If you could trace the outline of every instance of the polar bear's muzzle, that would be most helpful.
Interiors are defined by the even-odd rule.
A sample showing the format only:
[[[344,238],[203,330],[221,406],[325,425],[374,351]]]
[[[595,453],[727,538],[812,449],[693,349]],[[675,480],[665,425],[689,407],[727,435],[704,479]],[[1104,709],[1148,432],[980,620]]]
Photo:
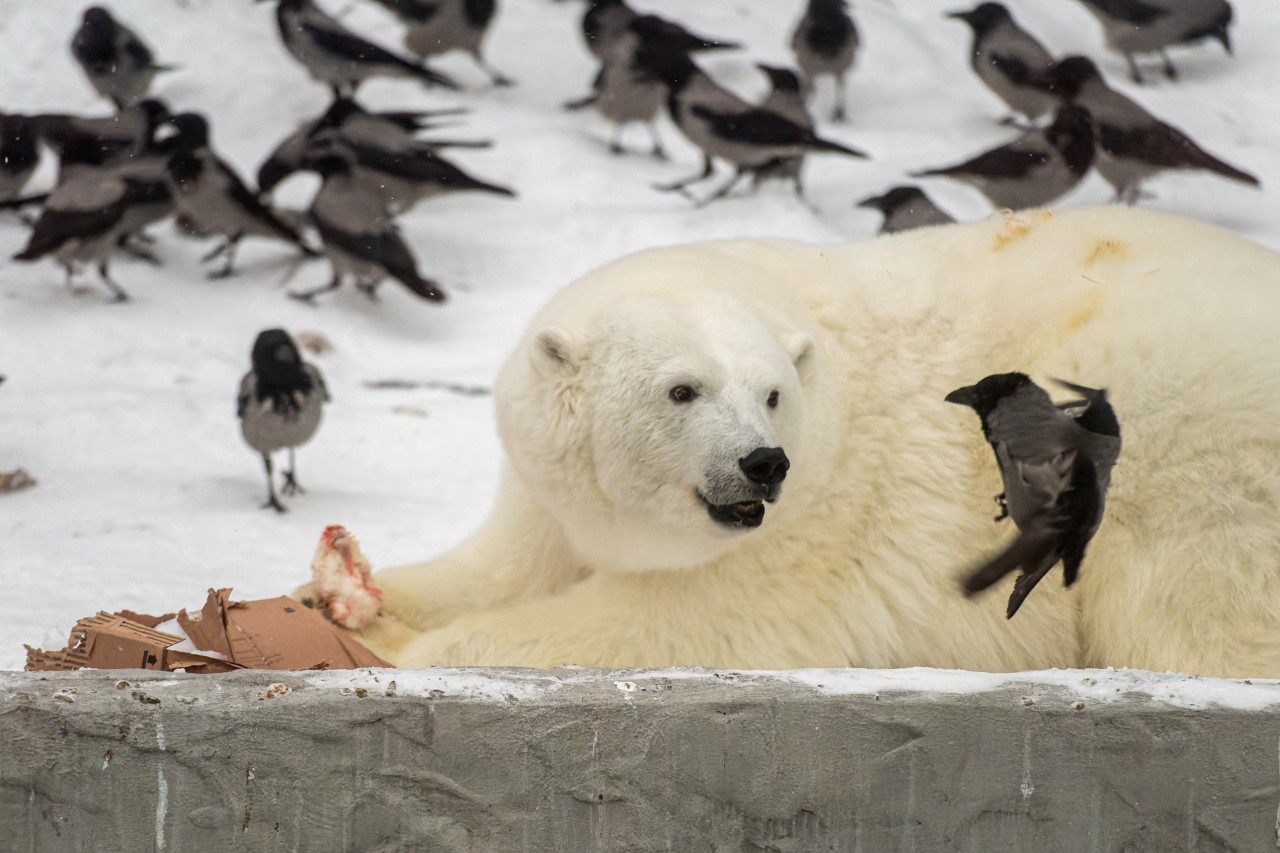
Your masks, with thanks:
[[[783,449],[779,447],[770,448],[760,447],[738,461],[739,467],[749,482],[744,489],[747,493],[738,501],[714,502],[726,496],[717,494],[712,497],[699,493],[698,497],[704,503],[711,518],[718,523],[726,526],[752,528],[758,527],[762,524],[765,512],[764,503],[776,501],[790,464]]]

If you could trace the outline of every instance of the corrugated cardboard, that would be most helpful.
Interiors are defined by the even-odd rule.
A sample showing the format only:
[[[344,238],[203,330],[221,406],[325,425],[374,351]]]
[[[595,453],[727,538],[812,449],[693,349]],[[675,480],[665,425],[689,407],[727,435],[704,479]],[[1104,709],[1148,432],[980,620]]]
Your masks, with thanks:
[[[205,606],[196,614],[180,611],[176,618],[197,649],[224,656],[228,659],[170,649],[184,638],[154,629],[169,618],[130,613],[103,613],[78,621],[64,650],[46,651],[28,647],[27,671],[87,668],[133,668],[204,673],[228,671],[241,668],[264,669],[343,669],[391,665],[360,645],[351,634],[289,596],[245,602],[230,602],[230,589],[210,590]]]
[[[182,637],[157,630],[143,623],[126,618],[122,615],[101,612],[95,616],[79,620],[72,631],[65,650],[44,651],[27,646],[27,670],[60,670],[86,668],[118,669],[133,668],[167,671],[180,669],[203,672],[219,672],[242,668],[234,663],[203,655],[172,651],[169,647],[182,642]],[[151,617],[144,617],[149,623],[160,624]]]

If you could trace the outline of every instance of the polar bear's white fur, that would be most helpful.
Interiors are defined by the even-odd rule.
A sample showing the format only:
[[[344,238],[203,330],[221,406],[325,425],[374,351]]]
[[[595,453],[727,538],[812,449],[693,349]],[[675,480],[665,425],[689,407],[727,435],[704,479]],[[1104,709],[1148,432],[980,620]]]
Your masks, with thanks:
[[[1006,216],[837,247],[745,239],[661,249],[626,257],[567,287],[538,314],[499,377],[495,401],[509,465],[491,518],[469,541],[435,561],[380,573],[388,612],[364,639],[399,665],[701,665],[742,668],[939,666],[999,671],[1072,666],[1125,666],[1224,676],[1280,676],[1280,257],[1216,228],[1188,220],[1120,207]],[[1011,621],[1002,616],[1012,578],[974,600],[962,598],[957,579],[1014,535],[1008,523],[992,523],[999,473],[972,410],[943,402],[945,393],[992,373],[1017,370],[1109,388],[1125,437],[1103,521],[1074,588],[1064,591],[1056,568]],[[729,527],[711,518],[706,502],[745,500],[737,461],[756,447],[783,447],[792,467],[758,528]],[[695,390],[688,403],[671,399],[676,385]]]

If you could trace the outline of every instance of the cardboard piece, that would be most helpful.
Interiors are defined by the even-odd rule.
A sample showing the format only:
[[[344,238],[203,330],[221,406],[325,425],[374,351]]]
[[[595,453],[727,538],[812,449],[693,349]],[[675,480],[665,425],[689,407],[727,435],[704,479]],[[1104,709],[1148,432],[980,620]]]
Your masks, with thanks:
[[[179,623],[198,648],[220,652],[240,665],[254,669],[345,669],[391,665],[357,643],[350,633],[331,623],[320,614],[288,596],[244,602],[230,602],[228,589],[209,590],[209,598],[198,616],[191,616],[184,610],[177,615]]]
[[[183,637],[156,630],[155,626],[169,619],[128,612],[104,613],[78,621],[64,650],[46,651],[28,647],[27,671],[89,668],[132,668],[203,673],[224,672],[236,669],[343,669],[391,666],[358,643],[351,634],[289,596],[245,602],[230,602],[230,589],[211,590],[204,606],[196,615],[180,610],[176,619],[195,647],[211,655],[171,650]]]
[[[28,655],[26,670],[68,670],[84,668],[118,669],[133,668],[167,671],[183,669],[189,672],[224,672],[242,668],[234,663],[205,655],[176,651],[169,648],[182,642],[182,637],[164,632],[119,614],[101,612],[95,616],[79,620],[72,631],[65,650],[45,651],[26,646]]]

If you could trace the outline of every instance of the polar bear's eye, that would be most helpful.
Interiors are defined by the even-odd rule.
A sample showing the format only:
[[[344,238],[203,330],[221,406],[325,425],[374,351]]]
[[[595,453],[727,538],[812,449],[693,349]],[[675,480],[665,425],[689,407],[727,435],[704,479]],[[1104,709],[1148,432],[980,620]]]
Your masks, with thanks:
[[[767,405],[771,408],[776,408],[779,401],[779,393],[777,390],[773,390],[769,395],[767,399]]]
[[[679,385],[672,388],[669,393],[670,399],[677,403],[686,403],[692,401],[696,395],[693,389],[686,385]]]

